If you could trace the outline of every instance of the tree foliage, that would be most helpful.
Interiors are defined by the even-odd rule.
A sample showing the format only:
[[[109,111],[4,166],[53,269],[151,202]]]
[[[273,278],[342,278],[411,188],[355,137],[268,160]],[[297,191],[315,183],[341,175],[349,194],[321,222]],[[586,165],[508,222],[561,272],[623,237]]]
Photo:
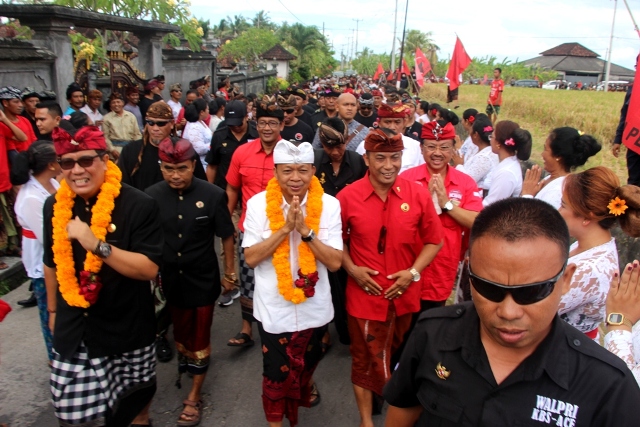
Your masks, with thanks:
[[[254,27],[247,30],[242,33],[236,38],[224,44],[220,52],[221,57],[231,56],[237,62],[243,59],[250,65],[255,65],[260,62],[259,55],[271,48],[280,41],[276,35],[271,30],[264,28],[260,28]]]

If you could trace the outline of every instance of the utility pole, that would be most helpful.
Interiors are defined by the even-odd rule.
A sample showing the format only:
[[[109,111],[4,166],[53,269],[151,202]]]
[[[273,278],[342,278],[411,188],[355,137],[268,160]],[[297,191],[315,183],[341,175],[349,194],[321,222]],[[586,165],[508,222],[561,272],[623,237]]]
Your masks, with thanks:
[[[390,66],[391,71],[395,70],[395,46],[396,36],[397,16],[398,4],[398,0],[396,0],[395,3],[394,25],[393,34],[392,46],[391,53],[391,62]]]
[[[608,83],[610,78],[611,58],[612,48],[612,44],[614,32],[616,14],[617,6],[617,0],[614,0],[614,9],[612,26],[610,39],[608,52],[607,59],[607,64],[605,76],[604,92],[608,92]]]
[[[353,19],[351,20],[356,21],[356,26],[355,49],[355,55],[357,58],[358,48],[358,25],[360,21],[363,21],[363,19]]]

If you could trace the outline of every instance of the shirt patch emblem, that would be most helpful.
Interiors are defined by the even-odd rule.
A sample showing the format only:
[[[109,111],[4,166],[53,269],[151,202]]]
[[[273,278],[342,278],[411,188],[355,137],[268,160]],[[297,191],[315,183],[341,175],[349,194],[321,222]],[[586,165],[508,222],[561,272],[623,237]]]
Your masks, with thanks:
[[[326,182],[325,177],[325,173],[323,172],[322,171],[321,176],[319,180],[320,183],[323,184]]]
[[[223,142],[222,145],[224,147],[228,146],[227,145],[227,142]]]
[[[539,395],[537,395],[536,401],[536,405],[533,409],[531,419],[546,424],[564,427],[575,427],[579,406],[559,400]]]
[[[108,232],[111,233],[115,232],[117,227],[116,226],[116,225],[112,223],[110,224],[109,225],[107,229]]]
[[[444,366],[439,362],[436,367],[435,371],[438,378],[445,380],[450,376],[451,372]]]
[[[462,198],[462,194],[457,190],[453,190],[449,192],[449,197],[450,199],[461,200]]]
[[[409,204],[407,203],[403,203],[400,207],[403,212],[408,212],[410,208]]]
[[[197,203],[196,201],[196,207],[198,208],[202,208],[204,207],[204,203],[202,201],[198,201]]]
[[[301,141],[303,137],[301,133],[297,133],[295,134],[295,138],[297,141]]]

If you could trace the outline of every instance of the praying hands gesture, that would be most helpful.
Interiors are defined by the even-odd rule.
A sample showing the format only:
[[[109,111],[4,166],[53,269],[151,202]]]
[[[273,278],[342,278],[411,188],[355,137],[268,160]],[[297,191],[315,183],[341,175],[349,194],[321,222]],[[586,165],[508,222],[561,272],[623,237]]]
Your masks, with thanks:
[[[429,190],[431,193],[435,193],[438,199],[438,203],[441,208],[449,201],[448,195],[445,187],[443,177],[439,174],[433,174],[429,182]]]
[[[298,231],[300,235],[305,237],[309,235],[310,231],[309,227],[305,224],[305,217],[303,212],[300,206],[300,201],[299,196],[293,196],[292,202],[289,208],[284,228],[287,233],[289,233],[294,230]]]
[[[530,196],[535,197],[538,193],[549,181],[547,180],[540,180],[542,170],[539,165],[534,165],[532,168],[526,171],[525,176],[522,187],[521,196],[529,195]]]

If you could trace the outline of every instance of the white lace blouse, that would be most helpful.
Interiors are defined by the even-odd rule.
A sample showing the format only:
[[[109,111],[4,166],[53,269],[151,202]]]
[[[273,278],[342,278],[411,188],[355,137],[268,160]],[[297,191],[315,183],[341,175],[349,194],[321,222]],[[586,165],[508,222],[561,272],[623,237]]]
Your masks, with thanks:
[[[568,264],[575,264],[577,268],[572,278],[570,290],[562,296],[558,312],[562,319],[582,332],[586,333],[594,330],[604,321],[605,313],[605,304],[606,298],[614,272],[618,271],[618,255],[614,237],[609,242],[592,248],[569,258]],[[571,250],[576,249],[578,242],[571,245]]]
[[[456,166],[456,169],[470,176],[475,180],[479,188],[487,191],[490,187],[490,179],[491,171],[497,167],[499,163],[499,159],[497,155],[493,153],[490,146],[488,146],[478,152],[467,160],[466,155],[464,164]]]
[[[621,358],[632,372],[639,385],[640,385],[640,322],[637,322],[633,327],[631,332],[624,330],[617,330],[609,331],[605,336],[604,341],[604,345],[606,349]]]

